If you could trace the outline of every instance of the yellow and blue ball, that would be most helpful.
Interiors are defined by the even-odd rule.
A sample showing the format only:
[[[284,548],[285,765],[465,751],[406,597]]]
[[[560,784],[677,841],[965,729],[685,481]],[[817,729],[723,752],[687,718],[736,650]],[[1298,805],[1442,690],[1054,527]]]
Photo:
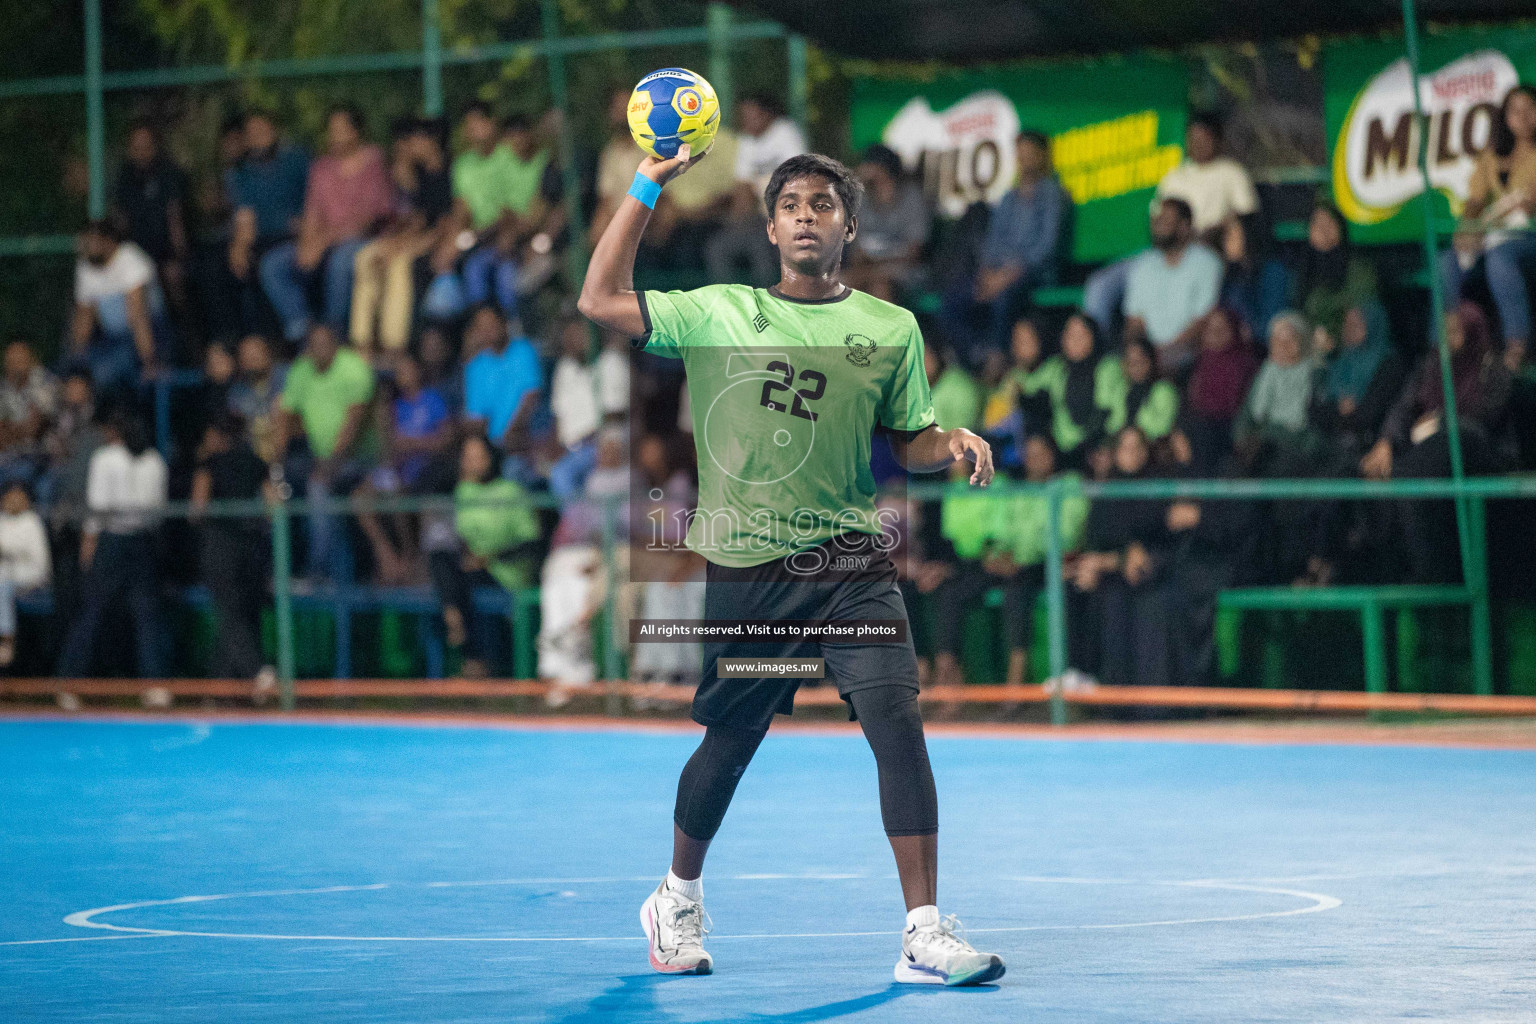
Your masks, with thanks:
[[[692,156],[703,154],[713,140],[720,124],[719,100],[713,88],[701,75],[683,68],[665,68],[646,75],[633,90],[627,109],[628,122],[633,138],[643,151],[662,159],[672,159],[683,144],[689,145]]]

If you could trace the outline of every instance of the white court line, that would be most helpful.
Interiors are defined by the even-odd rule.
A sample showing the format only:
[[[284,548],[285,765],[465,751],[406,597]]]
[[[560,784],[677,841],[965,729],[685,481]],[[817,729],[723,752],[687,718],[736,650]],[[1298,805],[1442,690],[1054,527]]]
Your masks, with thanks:
[[[24,946],[50,944],[103,941],[158,937],[154,932],[145,931],[140,933],[69,937],[42,939],[0,941],[0,946]]]
[[[393,882],[363,885],[188,896],[120,904],[76,912],[64,918],[64,923],[77,927],[110,931],[128,937],[193,937],[231,939],[397,943],[414,942],[509,943],[560,942],[639,942],[639,936],[362,936],[350,935],[212,932],[123,926],[95,920],[97,916],[136,909],[234,899],[382,890],[396,887]],[[975,934],[1084,930],[1109,930],[1242,921],[1287,917],[1336,909],[1343,901],[1332,896],[1298,890],[1207,880],[1088,879],[1046,876],[1017,876],[999,881],[1075,884],[1168,886],[1227,890],[1287,896],[1312,901],[1310,906],[1249,914],[1118,923],[1014,926],[968,929]],[[893,935],[891,930],[839,932],[715,934],[715,940],[842,938]],[[485,883],[423,883],[423,887],[486,884],[515,884],[516,880],[502,880]],[[866,877],[857,875],[811,876],[781,876],[794,879],[842,879]],[[524,880],[533,884],[581,884],[579,879]],[[764,876],[736,876],[733,880],[758,880]],[[650,881],[649,876],[632,881]]]

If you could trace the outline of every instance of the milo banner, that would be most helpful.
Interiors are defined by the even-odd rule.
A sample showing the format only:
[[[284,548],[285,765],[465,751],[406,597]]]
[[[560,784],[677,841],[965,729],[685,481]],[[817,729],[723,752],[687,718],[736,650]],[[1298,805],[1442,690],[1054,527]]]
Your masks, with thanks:
[[[1425,35],[1421,43],[1421,76],[1417,89],[1428,126],[1427,135],[1415,124],[1412,77],[1400,38],[1380,41],[1339,41],[1324,50],[1325,116],[1331,147],[1331,185],[1336,204],[1355,226],[1354,238],[1367,242],[1402,242],[1422,237],[1422,214],[1415,199],[1425,191],[1419,162],[1419,146],[1428,144],[1428,167],[1439,213],[1447,217],[1460,214],[1477,154],[1487,146],[1503,98],[1520,80],[1536,81],[1536,29],[1461,30]]]
[[[1081,262],[1109,259],[1147,244],[1148,204],[1159,179],[1181,159],[1189,74],[1184,62],[1158,57],[1135,57],[1085,61],[1064,61],[951,73],[928,79],[863,78],[855,83],[851,120],[854,149],[884,141],[920,174],[929,196],[944,215],[956,216],[977,199],[995,203],[1016,181],[1014,139],[1021,128],[1037,129],[1051,135],[1057,172],[1077,203],[1073,253]]]

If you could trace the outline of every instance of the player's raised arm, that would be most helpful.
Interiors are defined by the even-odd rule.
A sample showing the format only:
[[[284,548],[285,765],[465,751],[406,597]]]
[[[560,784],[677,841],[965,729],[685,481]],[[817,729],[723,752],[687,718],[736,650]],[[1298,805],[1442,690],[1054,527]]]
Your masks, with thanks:
[[[601,327],[639,338],[647,332],[639,300],[634,289],[633,272],[639,245],[661,187],[706,154],[690,160],[690,148],[684,144],[673,158],[664,160],[648,156],[641,162],[633,184],[595,245],[578,302],[578,310]]]

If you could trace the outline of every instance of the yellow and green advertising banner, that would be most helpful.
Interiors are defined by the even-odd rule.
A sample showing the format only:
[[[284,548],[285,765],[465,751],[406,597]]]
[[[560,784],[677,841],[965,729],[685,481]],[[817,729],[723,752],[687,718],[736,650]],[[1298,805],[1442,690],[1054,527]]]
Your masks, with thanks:
[[[1421,237],[1423,222],[1418,200],[1425,190],[1418,162],[1420,145],[1427,140],[1429,173],[1438,214],[1444,219],[1460,214],[1476,157],[1487,145],[1504,96],[1517,83],[1536,81],[1536,26],[1437,31],[1422,37],[1418,90],[1429,131],[1421,132],[1415,122],[1412,77],[1400,37],[1332,42],[1324,50],[1325,117],[1331,153],[1330,174],[1334,200],[1354,226],[1353,238],[1366,242],[1405,242]]]
[[[1021,127],[1040,130],[1052,137],[1055,166],[1076,204],[1073,255],[1086,263],[1116,257],[1147,244],[1149,203],[1159,179],[1181,160],[1189,75],[1185,62],[1156,55],[995,67],[942,74],[929,78],[864,78],[855,82],[850,129],[855,150],[883,141],[920,175],[930,199],[944,215],[956,216],[977,199],[995,203],[1016,181],[1014,140]]]

